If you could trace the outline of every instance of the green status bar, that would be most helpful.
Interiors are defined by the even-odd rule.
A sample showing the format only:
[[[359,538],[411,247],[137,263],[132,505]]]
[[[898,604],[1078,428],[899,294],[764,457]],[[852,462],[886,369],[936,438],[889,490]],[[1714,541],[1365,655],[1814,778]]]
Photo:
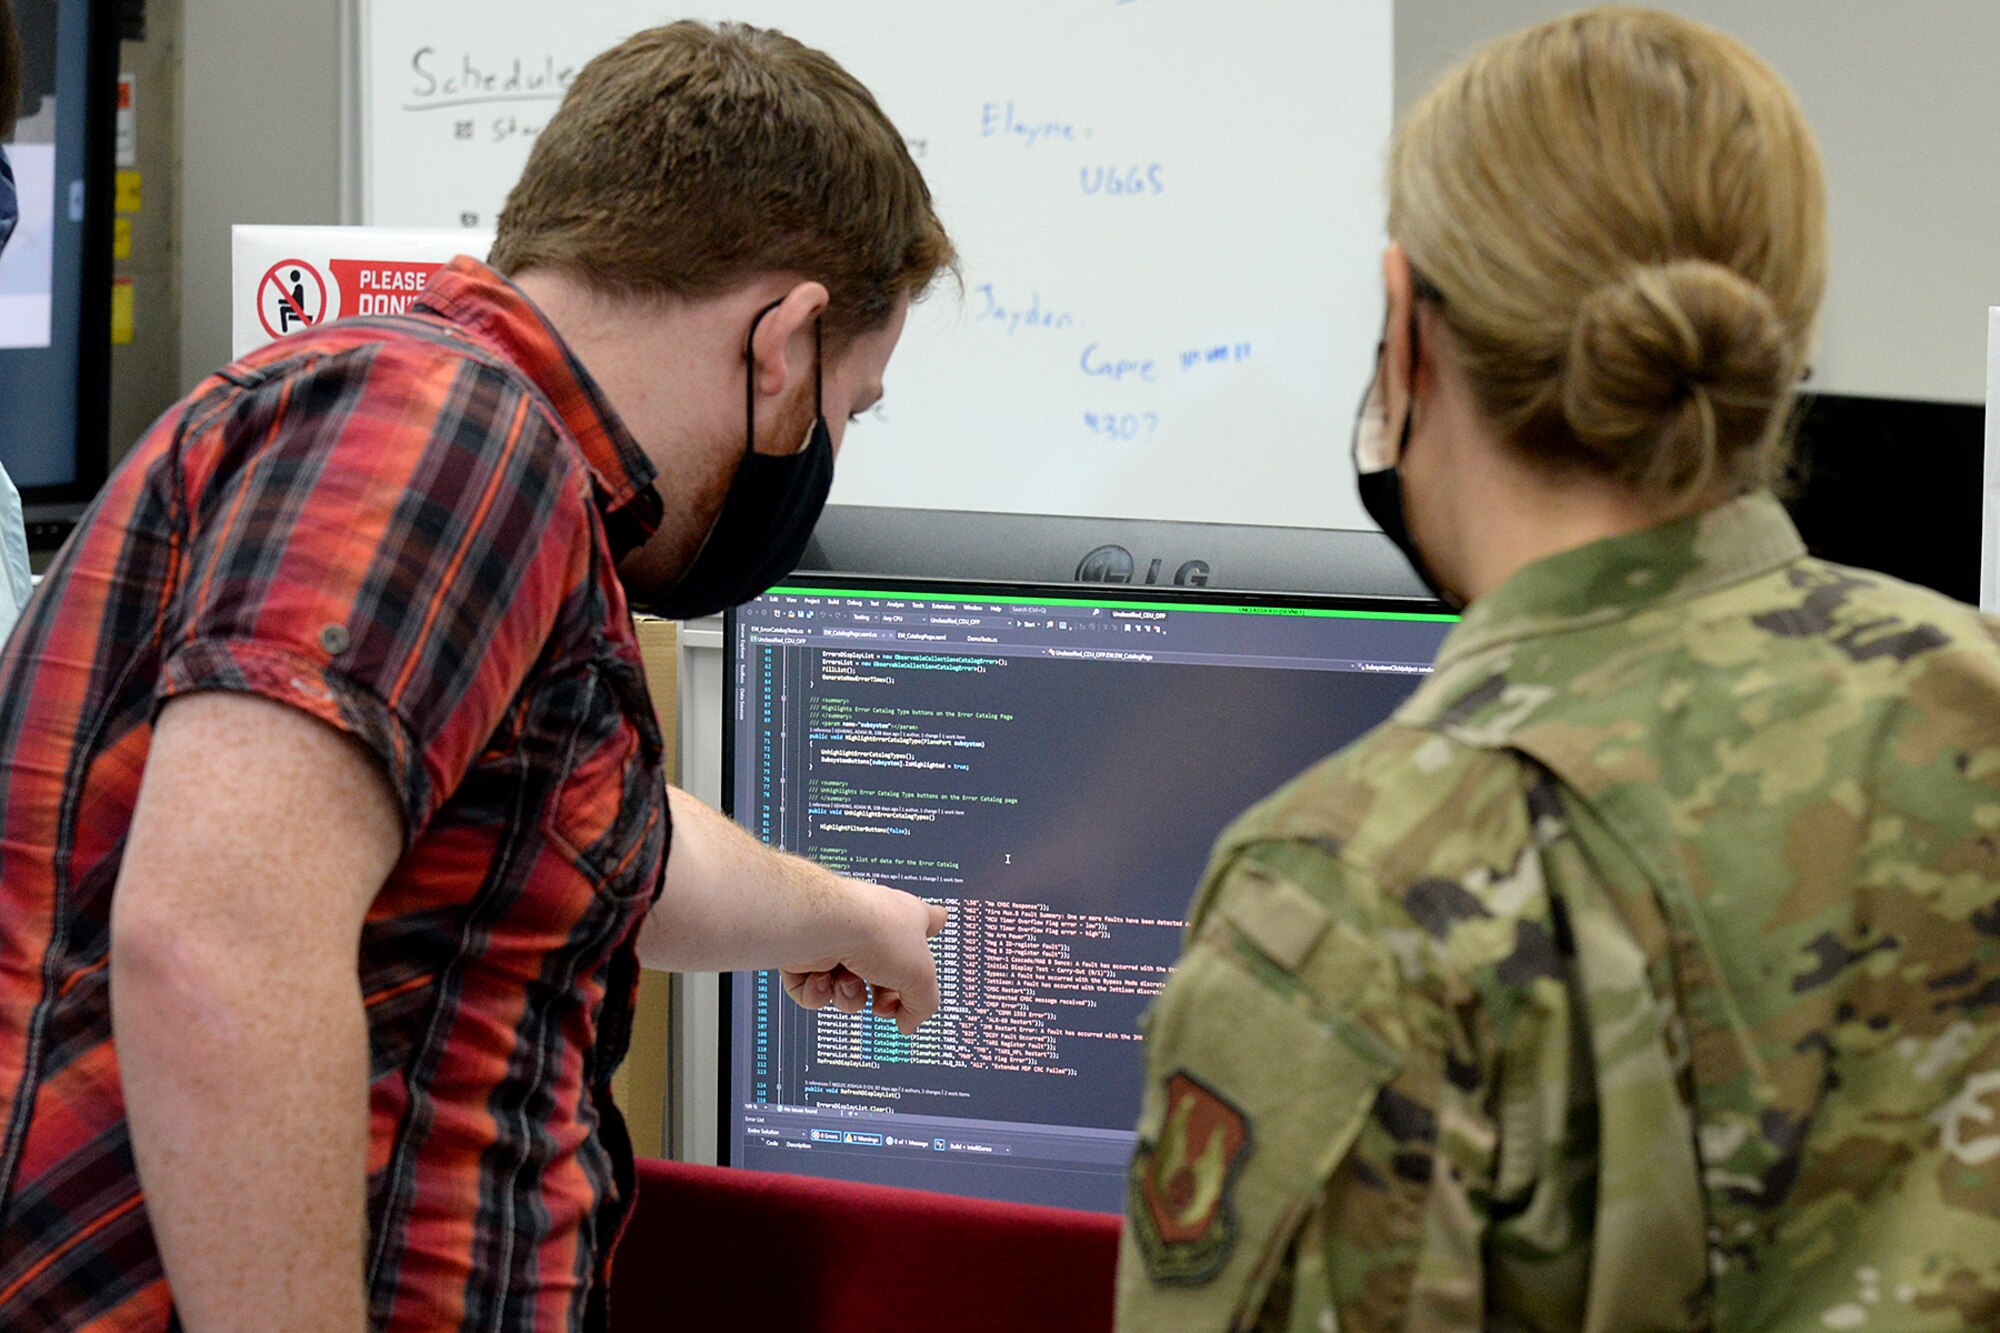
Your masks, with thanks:
[[[1090,607],[1119,610],[1237,614],[1290,617],[1454,623],[1460,618],[1450,614],[1281,606],[1233,605],[1221,603],[1120,601],[987,595],[955,597],[937,593],[922,593],[874,589],[844,590],[779,586],[768,590],[766,595],[850,599],[941,602],[959,604],[1009,606]]]

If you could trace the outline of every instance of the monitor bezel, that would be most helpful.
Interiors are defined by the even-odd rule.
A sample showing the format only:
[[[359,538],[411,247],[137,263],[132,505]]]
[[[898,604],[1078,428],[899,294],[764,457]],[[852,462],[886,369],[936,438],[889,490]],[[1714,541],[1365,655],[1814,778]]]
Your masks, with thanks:
[[[891,592],[938,598],[1024,597],[1035,600],[1140,603],[1157,603],[1166,607],[1220,605],[1364,612],[1458,619],[1449,607],[1435,600],[1420,597],[1241,591],[1200,587],[943,579],[799,572],[782,580],[778,587],[807,589],[832,594],[855,591]],[[717,1119],[715,1129],[715,1162],[732,1167],[730,1130],[734,1028],[734,972],[718,972]],[[722,708],[721,807],[724,814],[735,819],[734,691],[741,643],[738,608],[731,607],[724,615]]]
[[[120,33],[108,0],[88,0],[86,23],[86,85],[83,110],[83,216],[81,232],[81,301],[76,391],[74,478],[71,482],[19,488],[25,516],[30,523],[72,519],[80,515],[107,482],[110,464],[111,294],[115,265],[112,245],[115,213],[115,91],[121,63]]]

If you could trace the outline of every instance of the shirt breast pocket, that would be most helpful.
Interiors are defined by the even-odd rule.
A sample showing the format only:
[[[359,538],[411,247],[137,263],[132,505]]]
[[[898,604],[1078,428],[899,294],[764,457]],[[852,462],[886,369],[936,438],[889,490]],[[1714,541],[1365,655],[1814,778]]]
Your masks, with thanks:
[[[1359,1020],[1327,1011],[1324,992],[1299,982],[1295,958],[1275,959],[1220,910],[1205,924],[1149,1013],[1148,1079],[1127,1191],[1127,1219],[1118,1286],[1121,1328],[1226,1328],[1255,1316],[1287,1247],[1367,1121],[1378,1094],[1401,1067],[1397,1056]],[[1378,954],[1357,948],[1346,959],[1358,972],[1341,988],[1355,1001],[1373,999],[1387,979]]]
[[[651,896],[655,889],[665,835],[665,792],[660,739],[642,683],[635,686],[622,662],[595,662],[574,685],[578,692],[567,742],[562,748],[558,781],[543,822],[543,834],[581,871],[591,877],[601,895],[620,900]]]

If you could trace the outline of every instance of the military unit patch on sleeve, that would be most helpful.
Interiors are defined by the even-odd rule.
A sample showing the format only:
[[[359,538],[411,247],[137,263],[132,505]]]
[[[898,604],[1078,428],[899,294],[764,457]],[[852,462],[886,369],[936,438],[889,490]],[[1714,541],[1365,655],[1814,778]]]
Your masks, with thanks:
[[[1134,1239],[1154,1283],[1195,1285],[1211,1280],[1224,1267],[1237,1238],[1237,1221],[1230,1199],[1239,1168],[1251,1149],[1251,1125],[1243,1113],[1226,1098],[1186,1072],[1176,1072],[1165,1083],[1166,1110],[1157,1141],[1141,1140],[1131,1168],[1129,1213]]]

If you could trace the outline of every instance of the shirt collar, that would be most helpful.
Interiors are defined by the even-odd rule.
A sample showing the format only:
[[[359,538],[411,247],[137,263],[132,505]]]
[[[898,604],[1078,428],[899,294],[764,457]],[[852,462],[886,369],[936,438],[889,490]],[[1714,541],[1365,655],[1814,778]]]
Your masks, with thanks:
[[[1470,606],[1439,652],[1438,668],[1503,644],[1623,620],[1647,609],[1677,603],[1762,575],[1806,555],[1805,545],[1776,497],[1761,490],[1675,522],[1568,550],[1527,565]]]
[[[437,272],[412,308],[423,308],[457,326],[523,372],[552,406],[560,422],[578,444],[590,470],[597,500],[616,557],[621,558],[644,543],[661,525],[664,505],[654,485],[657,473],[594,380],[531,300],[508,280],[476,260],[461,255]]]

